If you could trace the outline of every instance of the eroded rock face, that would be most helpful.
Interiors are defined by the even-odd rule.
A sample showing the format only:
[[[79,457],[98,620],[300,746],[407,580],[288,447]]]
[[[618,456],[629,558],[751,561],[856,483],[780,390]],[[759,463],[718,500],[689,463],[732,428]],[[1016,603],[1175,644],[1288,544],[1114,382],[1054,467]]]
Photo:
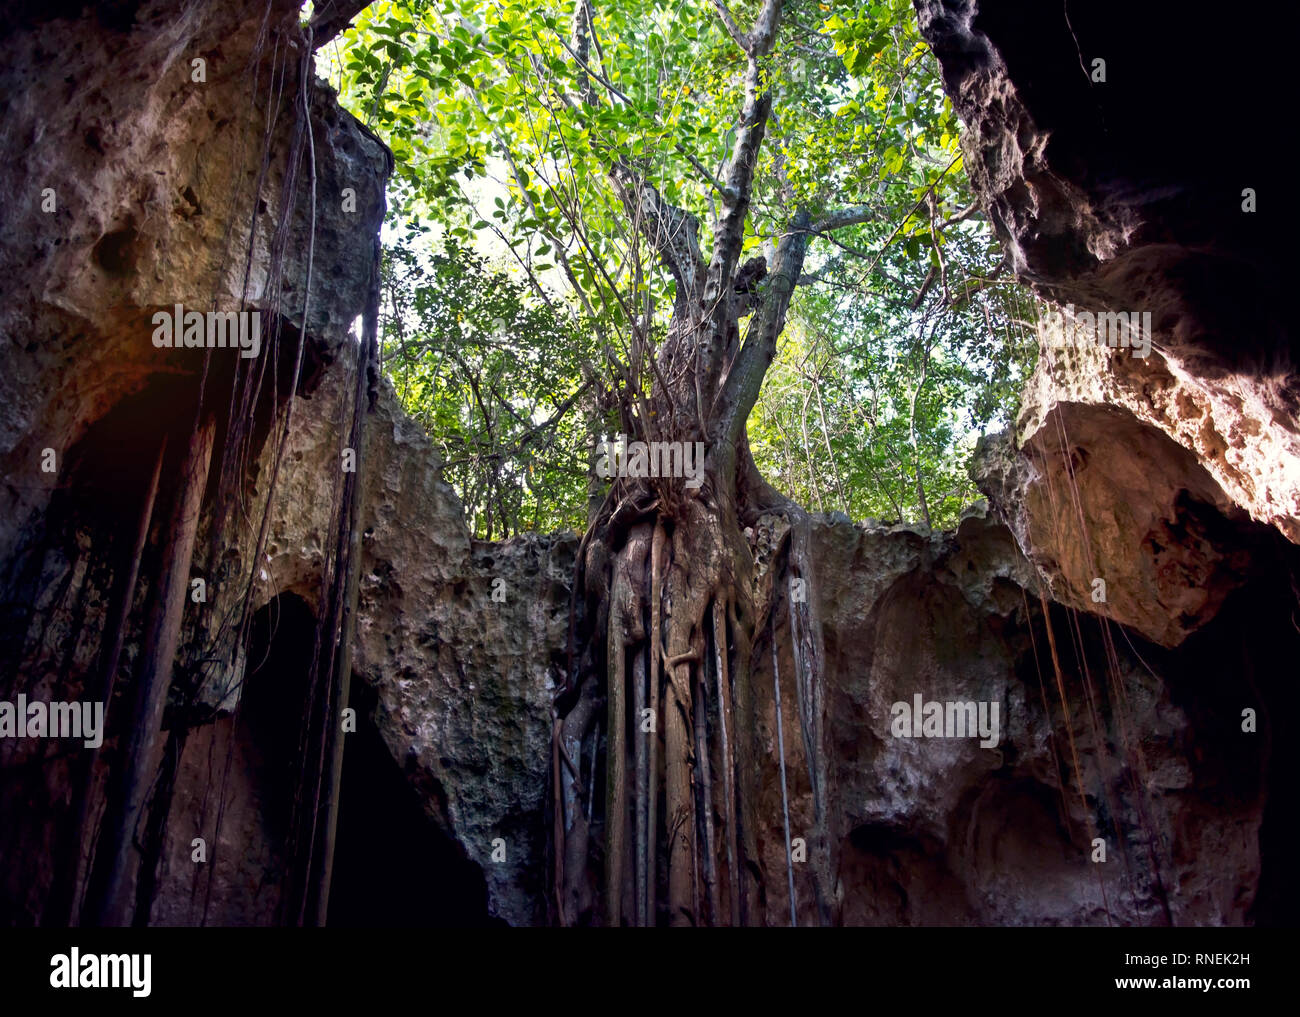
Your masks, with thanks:
[[[387,745],[445,830],[482,869],[487,882],[489,913],[514,925],[542,922],[544,835],[542,808],[547,787],[552,716],[551,699],[564,672],[563,660],[577,536],[530,536],[497,543],[469,542],[460,506],[439,478],[440,465],[415,424],[394,407],[372,433],[371,442],[391,445],[374,459],[383,469],[368,486],[362,514],[366,530],[355,673],[378,690],[375,722]],[[442,493],[444,512],[433,495]]]
[[[309,336],[291,429],[273,498],[266,500],[278,442],[267,419],[254,434],[252,483],[232,519],[204,511],[193,572],[207,582],[208,600],[185,616],[181,659],[210,656],[253,571],[254,652],[273,661],[209,658],[196,706],[210,715],[178,740],[151,920],[171,924],[266,924],[281,920],[292,758],[307,690],[301,683],[323,601],[357,360],[353,325],[364,307],[391,157],[319,84],[310,95],[310,133],[294,107],[296,72],[305,48],[294,4],[129,5],[107,17],[18,6],[7,9],[1,182],[12,196],[0,256],[8,278],[23,281],[0,308],[0,331],[8,347],[0,430],[4,475],[0,547],[9,605],[32,601],[30,613],[6,618],[5,634],[22,662],[13,687],[51,698],[79,698],[90,686],[122,557],[162,430],[182,440],[191,425],[202,361],[199,351],[155,349],[151,316],[157,309],[237,307],[247,269],[249,306],[265,310],[273,295],[267,266],[282,222],[284,348],[273,350],[266,321],[267,390],[286,384],[298,334]],[[410,795],[445,839],[488,886],[484,911],[521,925],[540,919],[542,798],[545,791],[555,655],[563,644],[573,540],[561,537],[475,547],[427,439],[383,385],[367,418],[362,465],[360,606],[353,661],[361,723],[387,746]],[[23,923],[46,919],[68,812],[69,763],[55,756],[28,784],[5,786],[6,842],[5,917]],[[95,792],[114,753],[138,657],[138,630],[129,631]],[[314,150],[315,207],[305,157],[293,193],[283,187],[295,143]],[[269,84],[271,68],[284,77],[283,101],[269,117],[255,83]],[[334,6],[315,43],[347,21],[352,5]],[[254,562],[262,506],[270,504],[265,558]],[[206,840],[207,868],[195,868],[193,838]],[[314,261],[309,311],[303,323],[308,255]],[[57,452],[55,474],[40,471],[45,447]],[[20,746],[6,761],[33,763],[31,746]],[[135,625],[149,594],[147,579],[136,596]],[[218,359],[211,386],[230,372]],[[492,861],[500,837],[506,860]]]
[[[1192,452],[1198,464],[1222,492],[1222,498],[1259,523],[1271,525],[1293,543],[1300,542],[1300,438],[1297,434],[1296,376],[1284,352],[1237,368],[1207,368],[1203,362],[1179,352],[1183,345],[1156,330],[1156,348],[1145,358],[1095,345],[1044,351],[1026,390],[1016,430],[1023,443],[1056,426],[1050,416],[1058,406],[1069,406],[1103,419],[1110,408],[1122,408],[1137,421],[1163,432],[1175,443]],[[1136,307],[1152,284],[1139,281],[1112,298],[1114,303],[1133,293],[1126,306]],[[1237,299],[1229,282],[1202,281],[1228,299]],[[1240,300],[1265,299],[1261,295],[1245,293]]]
[[[547,784],[552,696],[562,672],[576,536],[530,537],[495,543],[471,541],[458,498],[441,478],[439,458],[421,428],[402,411],[386,379],[367,427],[361,499],[362,556],[353,682],[364,682],[374,695],[357,698],[429,817],[484,874],[489,914],[515,925],[541,922],[543,835],[541,811]],[[331,376],[310,399],[299,399],[300,426],[291,439],[272,522],[266,569],[269,580],[259,595],[259,608],[271,595],[292,594],[319,611],[319,581],[331,509],[327,487],[340,455],[335,409],[344,404],[337,389],[350,381],[342,373]]]
[[[21,293],[12,285],[0,314],[0,331],[7,344],[0,394],[7,411],[0,423],[0,449],[5,475],[0,551],[9,556],[25,517],[46,504],[53,481],[38,469],[43,447],[66,453],[91,423],[154,378],[195,372],[196,351],[156,349],[151,342],[154,311],[237,307],[246,263],[251,266],[248,296],[251,307],[265,307],[270,299],[266,270],[273,231],[282,214],[289,218],[285,266],[289,278],[304,278],[311,221],[305,188],[299,186],[294,209],[282,209],[273,184],[282,179],[290,145],[293,108],[278,110],[262,192],[257,189],[265,118],[250,69],[260,33],[295,23],[297,10],[287,3],[190,4],[138,3],[110,30],[95,15],[72,21],[43,16],[29,27],[9,30],[3,69],[0,184],[6,195],[6,232],[0,240],[0,260],[10,280],[21,280]],[[318,193],[333,199],[347,185],[356,191],[356,212],[345,218],[336,200],[320,201],[314,245],[317,278],[310,304],[308,331],[331,357],[359,314],[370,262],[367,243],[383,216],[387,153],[325,92],[317,91],[313,111]],[[295,327],[301,326],[302,293],[287,292],[282,309]],[[261,70],[260,84],[268,85],[269,66]]]
[[[1182,546],[1179,499],[1190,498],[1274,527],[1293,543],[1300,539],[1300,382],[1295,371],[1296,336],[1285,298],[1291,255],[1284,215],[1263,196],[1284,193],[1277,162],[1262,144],[1205,144],[1205,124],[1231,124],[1235,138],[1267,137],[1264,97],[1286,86],[1280,34],[1249,31],[1243,18],[1211,23],[1168,3],[1135,6],[1101,0],[1062,7],[1000,0],[915,0],[921,27],[942,66],[945,85],[966,126],[964,164],[1017,273],[1050,300],[1088,312],[1150,312],[1153,347],[1148,357],[1094,345],[1043,352],[1016,428],[1016,444],[1036,465],[1016,471],[1028,486],[994,496],[1000,507],[1023,522],[1015,528],[1053,586],[1071,604],[1093,576],[1124,577],[1123,607],[1112,596],[1109,612],[1164,643],[1175,641],[1210,617],[1226,586],[1198,594],[1149,581],[1171,560],[1195,584],[1215,570],[1231,585],[1233,569],[1196,534]],[[1085,507],[1080,534],[1054,540],[1042,509],[1070,467],[1059,454],[1064,443],[1114,464],[1078,477]],[[1137,531],[1118,541],[1107,534],[1115,521],[1087,506],[1120,505],[1137,495],[1145,501]],[[1189,74],[1188,53],[1233,54],[1231,71]],[[1128,557],[1149,535],[1164,556],[1136,566]],[[1092,569],[1063,545],[1082,541],[1093,546]],[[1180,618],[1164,624],[1155,606],[1174,609]],[[1045,467],[1036,458],[1055,448],[1059,462]],[[1146,428],[1168,435],[1162,451]]]
[[[1047,600],[1061,676],[1058,684],[1036,573],[1008,529],[976,510],[951,534],[822,520],[813,529],[814,592],[824,627],[830,919],[845,924],[1164,924],[1239,924],[1251,918],[1259,878],[1267,748],[1239,731],[1241,703],[1201,645],[1172,652]],[[484,873],[490,913],[518,925],[541,922],[550,704],[562,666],[576,538],[528,538],[496,545],[468,541],[427,441],[393,408],[386,390],[372,434],[363,518],[366,547],[356,674],[375,690],[374,724],[427,811]],[[754,678],[760,716],[757,762],[767,922],[785,925],[789,912],[770,642],[759,641]],[[891,706],[923,700],[998,703],[1000,728],[997,748],[980,748],[977,739],[900,739],[893,735]],[[777,624],[791,835],[816,843],[787,619]],[[1272,631],[1230,668],[1269,688],[1278,678],[1270,662],[1289,652]],[[295,476],[320,476],[334,445],[325,428],[295,446]],[[814,924],[819,916],[807,866],[797,867],[796,900],[800,924]],[[1212,621],[1204,638],[1240,648],[1236,619]],[[292,530],[276,530],[277,548],[308,547]],[[1109,863],[1092,863],[1093,835],[1105,839]],[[781,524],[768,520],[755,540],[770,547]],[[295,554],[281,551],[274,568],[293,575]],[[1238,601],[1261,595],[1255,578],[1234,595]],[[491,861],[496,838],[506,846],[505,863]],[[1068,731],[1083,775],[1081,796]],[[1088,696],[1105,722],[1095,727]]]
[[[299,337],[305,335],[299,393],[309,394],[347,349],[349,330],[365,304],[391,156],[319,86],[296,105],[298,73],[307,55],[296,3],[215,4],[8,5],[0,21],[5,57],[0,72],[0,144],[7,227],[0,239],[0,265],[7,282],[0,323],[6,369],[0,376],[0,587],[4,690],[55,699],[89,698],[98,680],[115,590],[124,574],[160,442],[182,450],[194,424],[199,395],[228,392],[239,350],[215,349],[205,375],[203,350],[155,347],[156,311],[256,309],[261,320],[267,397],[250,434],[250,456],[264,452],[271,410],[287,397]],[[74,761],[37,740],[0,746],[20,777],[1,788],[6,862],[0,913],[11,922],[66,922],[70,903],[52,904],[51,885],[88,848],[69,830]],[[239,597],[237,573],[251,565],[252,511],[214,520],[208,503],[193,567],[212,595],[185,618],[181,646],[194,646]],[[130,611],[105,745],[94,769],[93,800],[102,802],[103,775],[115,759],[139,652],[141,619],[156,582],[156,524]],[[230,885],[257,884],[283,860],[245,843],[246,865]],[[201,768],[204,784],[187,790],[199,802],[213,789],[214,755]],[[266,905],[232,903],[229,919],[259,920]],[[174,497],[174,458],[165,461],[159,505]],[[259,827],[255,816],[232,816],[231,829]],[[272,247],[283,249],[278,278],[271,279]],[[353,190],[354,211],[342,210],[342,188]],[[315,204],[305,158],[314,152]],[[300,167],[296,187],[285,186],[292,161]],[[307,259],[314,261],[310,301],[305,283]],[[268,111],[273,76],[283,88]]]
[[[1226,496],[1189,450],[1175,444],[1162,432],[1114,406],[1087,407],[1068,402],[1056,406],[1043,427],[1032,431],[1019,448],[1004,434],[983,442],[975,464],[981,487],[1001,509],[1021,548],[1025,548],[1055,601],[1125,623],[1163,646],[1175,646],[1214,616],[1227,595],[1244,583],[1256,570],[1252,561],[1271,543]]]
[[[1248,918],[1259,870],[1266,750],[1236,727],[1238,700],[1209,661],[1196,662],[1203,649],[1172,656],[1113,626],[1048,603],[1049,637],[1034,571],[1005,527],[974,513],[951,535],[840,525],[818,526],[813,547],[826,645],[825,683],[834,919],[844,924],[1239,924]],[[924,701],[998,704],[1001,730],[996,748],[982,748],[978,738],[897,738],[892,704],[912,704],[919,693]],[[786,632],[778,628],[792,836],[810,838],[813,820]],[[779,784],[768,781],[760,802],[769,924],[789,923]],[[758,675],[764,755],[777,756],[770,663]],[[816,923],[808,866],[795,866],[799,924]],[[1106,841],[1107,863],[1093,863],[1094,836]],[[1275,646],[1249,663],[1253,673],[1274,660]],[[1217,725],[1205,725],[1205,716],[1220,711]]]
[[[265,25],[291,54],[298,7],[276,4],[112,4],[86,15],[79,5],[12,4],[0,17],[4,46],[1,186],[13,197],[0,262],[12,285],[0,313],[10,372],[0,377],[0,588],[10,690],[76,700],[90,687],[152,458],[161,429],[186,434],[197,395],[196,359],[149,343],[153,310],[237,299],[248,247],[252,306],[268,307],[268,260],[276,222],[287,221],[282,364],[304,332],[306,373],[295,394],[277,390],[294,414],[261,562],[253,559],[276,443],[256,433],[245,501],[227,518],[205,504],[193,574],[209,580],[205,607],[186,615],[176,686],[199,664],[211,669],[197,702],[205,711],[183,739],[169,716],[170,775],[149,920],[169,924],[268,924],[282,920],[292,769],[315,625],[322,612],[358,347],[348,331],[365,303],[389,160],[381,145],[317,88],[310,107],[317,176],[313,299],[304,324],[302,276],[314,218],[304,196],[279,198],[295,125],[288,109],[274,123],[263,185],[257,190],[265,109],[250,98],[246,73]],[[823,625],[830,919],[848,924],[948,922],[1243,922],[1261,914],[1255,897],[1286,888],[1294,794],[1263,774],[1273,735],[1266,719],[1256,741],[1239,731],[1243,705],[1282,714],[1295,649],[1277,573],[1243,568],[1226,513],[1246,503],[1212,466],[1169,451],[1169,398],[1119,432],[1162,468],[1136,472],[1132,460],[1105,461],[1116,434],[1080,393],[1047,407],[1023,445],[1049,464],[1076,446],[1049,442],[1058,421],[1093,454],[1072,476],[1105,478],[1082,492],[1104,569],[1145,550],[1110,588],[1113,613],[1153,641],[1038,598],[1042,574],[1060,603],[1090,609],[1092,557],[1043,525],[1062,479],[1025,478],[1036,459],[1016,452],[1000,468],[1012,528],[972,514],[953,535],[820,520],[811,533],[817,609]],[[359,503],[361,557],[352,682],[359,727],[345,751],[343,803],[336,889],[355,906],[372,885],[390,897],[385,917],[418,926],[453,883],[473,884],[456,919],[542,922],[551,700],[563,669],[576,538],[570,534],[489,544],[472,541],[430,443],[380,381],[366,420]],[[68,830],[70,756],[31,743],[5,746],[0,802],[0,921],[59,921],[54,890],[62,860],[89,847]],[[1119,251],[1132,221],[1123,210],[1092,208],[1079,182],[1036,205],[1009,185],[1004,212],[1029,267],[1074,230],[1093,233],[1098,251]],[[771,642],[755,651],[766,920],[789,920]],[[1000,743],[894,737],[891,706],[916,696],[999,704]],[[787,619],[776,624],[791,835],[816,839]],[[136,592],[95,791],[119,752],[122,707],[136,671],[148,577]],[[243,659],[201,660],[216,625],[239,602],[252,569],[253,650]],[[807,869],[794,876],[799,922],[818,917]],[[1091,822],[1111,852],[1104,866],[1092,863]],[[1121,704],[1094,727],[1090,698]],[[39,470],[44,448],[58,452],[57,473]],[[338,195],[354,187],[358,212],[345,213]],[[770,547],[777,523],[767,519],[755,540]],[[193,838],[206,840],[208,860],[196,869]],[[347,21],[344,3],[314,41]],[[54,189],[56,212],[42,212],[43,187]],[[206,82],[191,79],[195,58],[206,60]]]

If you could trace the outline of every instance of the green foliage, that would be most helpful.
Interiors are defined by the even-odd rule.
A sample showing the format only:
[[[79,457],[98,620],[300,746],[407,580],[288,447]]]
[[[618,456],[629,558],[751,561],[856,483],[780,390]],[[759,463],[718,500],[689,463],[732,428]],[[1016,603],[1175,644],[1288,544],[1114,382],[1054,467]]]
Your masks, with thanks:
[[[578,363],[587,352],[588,334],[568,316],[527,300],[524,288],[503,273],[491,270],[482,258],[453,242],[445,252],[422,259],[409,238],[388,247],[383,283],[384,309],[381,343],[381,360],[404,406],[431,434],[444,461],[444,475],[462,497],[473,533],[487,539],[512,535],[525,530],[552,530],[579,526],[585,521],[585,438],[576,415],[566,412],[579,392]]]
[[[809,506],[866,516],[953,526],[963,507],[978,496],[964,467],[979,434],[1014,421],[1021,387],[1035,361],[1038,346],[1024,326],[1032,307],[1021,287],[1002,276],[1002,253],[980,220],[961,163],[958,122],[940,84],[936,62],[920,37],[909,0],[866,4],[857,15],[834,14],[822,23],[844,65],[838,83],[845,100],[826,118],[803,121],[799,146],[823,190],[859,196],[876,212],[867,222],[837,232],[820,262],[804,271],[821,281],[795,301],[781,349],[748,426],[755,460],[776,485]]]
[[[815,510],[847,512],[854,520],[923,521],[927,512],[936,528],[954,527],[962,509],[979,496],[964,467],[979,434],[1005,421],[1007,406],[1013,405],[1033,348],[1019,329],[990,338],[982,315],[974,308],[924,321],[886,313],[850,293],[827,294],[812,290],[803,293],[786,334],[788,339],[768,375],[763,397],[750,419],[748,431],[754,455],[773,484]],[[923,511],[917,489],[918,469],[927,502]]]
[[[442,450],[480,536],[581,524],[586,503],[587,459],[607,388],[627,383],[608,365],[628,351],[633,318],[662,333],[672,306],[673,280],[647,253],[608,179],[609,165],[620,158],[647,175],[667,200],[699,217],[706,252],[718,203],[715,175],[731,149],[743,93],[744,58],[707,1],[626,0],[594,5],[594,44],[584,61],[569,45],[575,0],[405,0],[373,4],[325,58],[345,104],[383,137],[397,156],[390,206],[402,243],[390,243],[384,368]],[[1023,293],[1003,275],[1002,255],[973,204],[958,148],[959,127],[908,0],[883,0],[845,7],[820,0],[789,0],[776,49],[761,68],[775,108],[758,161],[744,244],[747,257],[770,249],[798,205],[818,216],[851,203],[870,207],[869,219],[816,240],[776,361],[748,425],[756,461],[775,484],[810,506],[892,518],[923,519],[922,493],[934,525],[948,525],[972,493],[963,465],[978,433],[1015,417],[1017,391],[1037,352],[1022,336]],[[739,24],[751,25],[761,0],[729,3]],[[489,341],[496,319],[508,320],[508,342]],[[528,430],[560,411],[541,439]]]

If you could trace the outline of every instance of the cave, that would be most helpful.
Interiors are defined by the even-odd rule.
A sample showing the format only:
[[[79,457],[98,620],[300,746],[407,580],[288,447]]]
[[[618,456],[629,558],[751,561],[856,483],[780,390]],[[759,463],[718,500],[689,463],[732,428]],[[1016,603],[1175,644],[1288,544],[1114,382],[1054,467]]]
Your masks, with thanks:
[[[843,100],[903,38],[933,74],[933,159],[846,149],[835,165],[754,191],[760,151],[786,124],[759,96],[721,120],[738,133],[720,178],[689,147],[708,135],[703,76],[680,83],[703,125],[664,153],[689,156],[681,180],[652,185],[631,156],[600,177],[610,219],[556,244],[536,178],[492,154],[518,119],[484,76],[429,67],[512,55],[447,31],[441,62],[427,47],[438,25],[377,41],[390,5],[250,0],[9,6],[0,16],[0,193],[14,196],[0,252],[8,288],[0,303],[0,699],[108,700],[102,750],[29,740],[0,744],[0,924],[12,926],[333,926],[352,930],[521,926],[1285,926],[1300,908],[1298,792],[1287,765],[1287,723],[1300,707],[1300,382],[1287,297],[1292,248],[1269,104],[1287,90],[1286,31],[1248,16],[1198,20],[1173,3],[914,0],[910,6],[789,4],[820,48],[779,49],[761,22],[742,32],[708,4],[711,74],[769,61],[815,98],[820,143],[787,143],[780,158],[814,160],[840,124],[886,132],[899,123]],[[980,352],[1033,347],[1033,357],[982,385],[961,355],[917,356],[916,379],[866,410],[858,394],[914,366],[883,344],[976,308],[975,293],[1022,287],[974,328]],[[262,315],[259,355],[154,347],[152,315],[178,307]],[[998,706],[997,742],[891,734],[890,705],[916,701]],[[1066,307],[1151,321],[1147,352],[1034,341],[1034,326]],[[566,0],[576,92],[551,115],[575,117],[623,89],[588,63],[620,58],[590,33],[619,27]],[[425,240],[501,231],[499,254],[412,256],[392,239],[397,222]],[[608,433],[638,449],[699,449],[684,470],[608,469]],[[416,136],[403,119],[452,115],[422,91],[430,82],[491,100]],[[821,333],[873,328],[824,382]],[[638,252],[603,277],[595,254],[625,226]],[[965,386],[1016,411],[1001,419],[942,399]],[[396,51],[421,73],[392,90],[373,64]],[[962,469],[922,445],[944,429],[961,433]],[[457,177],[497,212],[447,207]],[[939,208],[947,173],[960,163],[964,207]],[[862,201],[799,196],[852,180]],[[568,281],[552,293],[533,272],[542,257]],[[898,209],[895,192],[905,168],[922,174]],[[982,258],[957,290],[955,254]],[[575,145],[591,131],[566,120],[555,136]],[[445,215],[431,231],[407,204]],[[452,146],[418,164],[422,144]]]
[[[252,761],[249,778],[256,787],[259,806],[268,835],[278,852],[284,850],[289,832],[287,825],[296,789],[296,766],[301,752],[300,735],[305,704],[311,695],[309,663],[315,649],[316,619],[304,599],[292,593],[283,593],[273,599],[253,616],[244,689],[235,726],[246,740]]]
[[[506,924],[488,915],[486,886],[481,869],[467,859],[456,843],[432,820],[370,718],[377,697],[359,697],[357,737],[349,742],[339,817],[339,839],[328,913],[329,924],[345,927],[415,928],[430,926],[472,928]]]

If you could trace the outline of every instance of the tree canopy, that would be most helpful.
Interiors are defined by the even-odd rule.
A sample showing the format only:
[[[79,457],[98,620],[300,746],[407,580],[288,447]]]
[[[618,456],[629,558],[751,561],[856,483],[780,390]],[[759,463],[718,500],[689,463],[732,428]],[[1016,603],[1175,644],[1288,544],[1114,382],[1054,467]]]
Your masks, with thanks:
[[[851,13],[817,0],[790,0],[770,27],[761,0],[618,0],[409,0],[374,4],[317,59],[347,106],[390,145],[397,161],[387,229],[382,356],[400,397],[437,443],[477,536],[583,525],[595,496],[589,463],[593,443],[621,428],[616,407],[650,391],[682,281],[638,217],[671,208],[698,224],[700,251],[716,250],[721,230],[736,229],[737,261],[772,267],[799,214],[811,241],[747,430],[755,464],[771,484],[811,509],[949,526],[975,494],[964,467],[977,435],[1015,415],[1017,391],[1034,358],[1032,299],[1011,280],[963,172],[957,122],[908,0],[863,3]],[[760,130],[750,131],[754,102],[771,103]],[[748,194],[736,194],[738,166]]]

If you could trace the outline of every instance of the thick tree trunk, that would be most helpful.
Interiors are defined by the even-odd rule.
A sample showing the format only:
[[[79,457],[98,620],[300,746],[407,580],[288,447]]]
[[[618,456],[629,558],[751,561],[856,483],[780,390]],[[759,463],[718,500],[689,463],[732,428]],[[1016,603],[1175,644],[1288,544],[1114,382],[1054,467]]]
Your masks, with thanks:
[[[757,623],[774,609],[772,590],[755,590],[756,562],[743,528],[771,509],[801,520],[803,513],[762,481],[749,453],[745,427],[771,364],[812,235],[869,219],[867,206],[848,206],[814,222],[806,209],[796,208],[768,256],[740,265],[755,168],[773,106],[764,65],[772,54],[785,0],[764,0],[748,31],[742,30],[724,4],[714,4],[727,32],[744,55],[744,98],[729,159],[716,180],[720,201],[709,258],[701,252],[696,218],[664,200],[639,165],[619,158],[609,169],[610,180],[637,233],[671,271],[676,288],[672,319],[661,345],[633,324],[626,365],[613,356],[622,429],[635,442],[701,443],[707,452],[700,483],[653,474],[617,479],[591,518],[580,548],[573,595],[587,606],[586,650],[570,662],[554,728],[553,769],[556,915],[563,924],[584,920],[580,903],[587,859],[587,830],[575,808],[572,757],[581,758],[588,699],[604,692],[607,717],[604,885],[604,917],[616,925],[627,909],[636,923],[657,924],[659,890],[666,887],[669,924],[760,923],[765,899],[758,849],[757,779],[780,761],[759,758],[752,656]],[[814,612],[802,615],[807,643],[795,681],[820,831],[824,818],[824,766],[820,758],[820,634]],[[641,716],[627,717],[628,704],[642,708],[644,669],[626,663],[649,649],[649,688],[643,699],[663,736],[663,809],[659,811],[658,737],[627,746],[627,730],[641,732]],[[574,16],[572,50],[585,68],[592,18],[585,2]],[[814,844],[818,903],[829,871],[824,843]],[[717,726],[707,723],[705,690],[711,671],[717,680]],[[723,830],[714,825],[712,789],[721,783]],[[805,541],[790,548],[810,584]],[[628,771],[634,775],[635,812],[628,822]],[[661,836],[666,847],[666,878],[661,880],[657,858]],[[701,914],[699,881],[702,874],[710,906]],[[648,569],[644,534],[653,525]],[[726,908],[720,903],[723,870],[728,888]],[[706,765],[717,751],[719,780]],[[597,102],[591,89],[581,101]]]

